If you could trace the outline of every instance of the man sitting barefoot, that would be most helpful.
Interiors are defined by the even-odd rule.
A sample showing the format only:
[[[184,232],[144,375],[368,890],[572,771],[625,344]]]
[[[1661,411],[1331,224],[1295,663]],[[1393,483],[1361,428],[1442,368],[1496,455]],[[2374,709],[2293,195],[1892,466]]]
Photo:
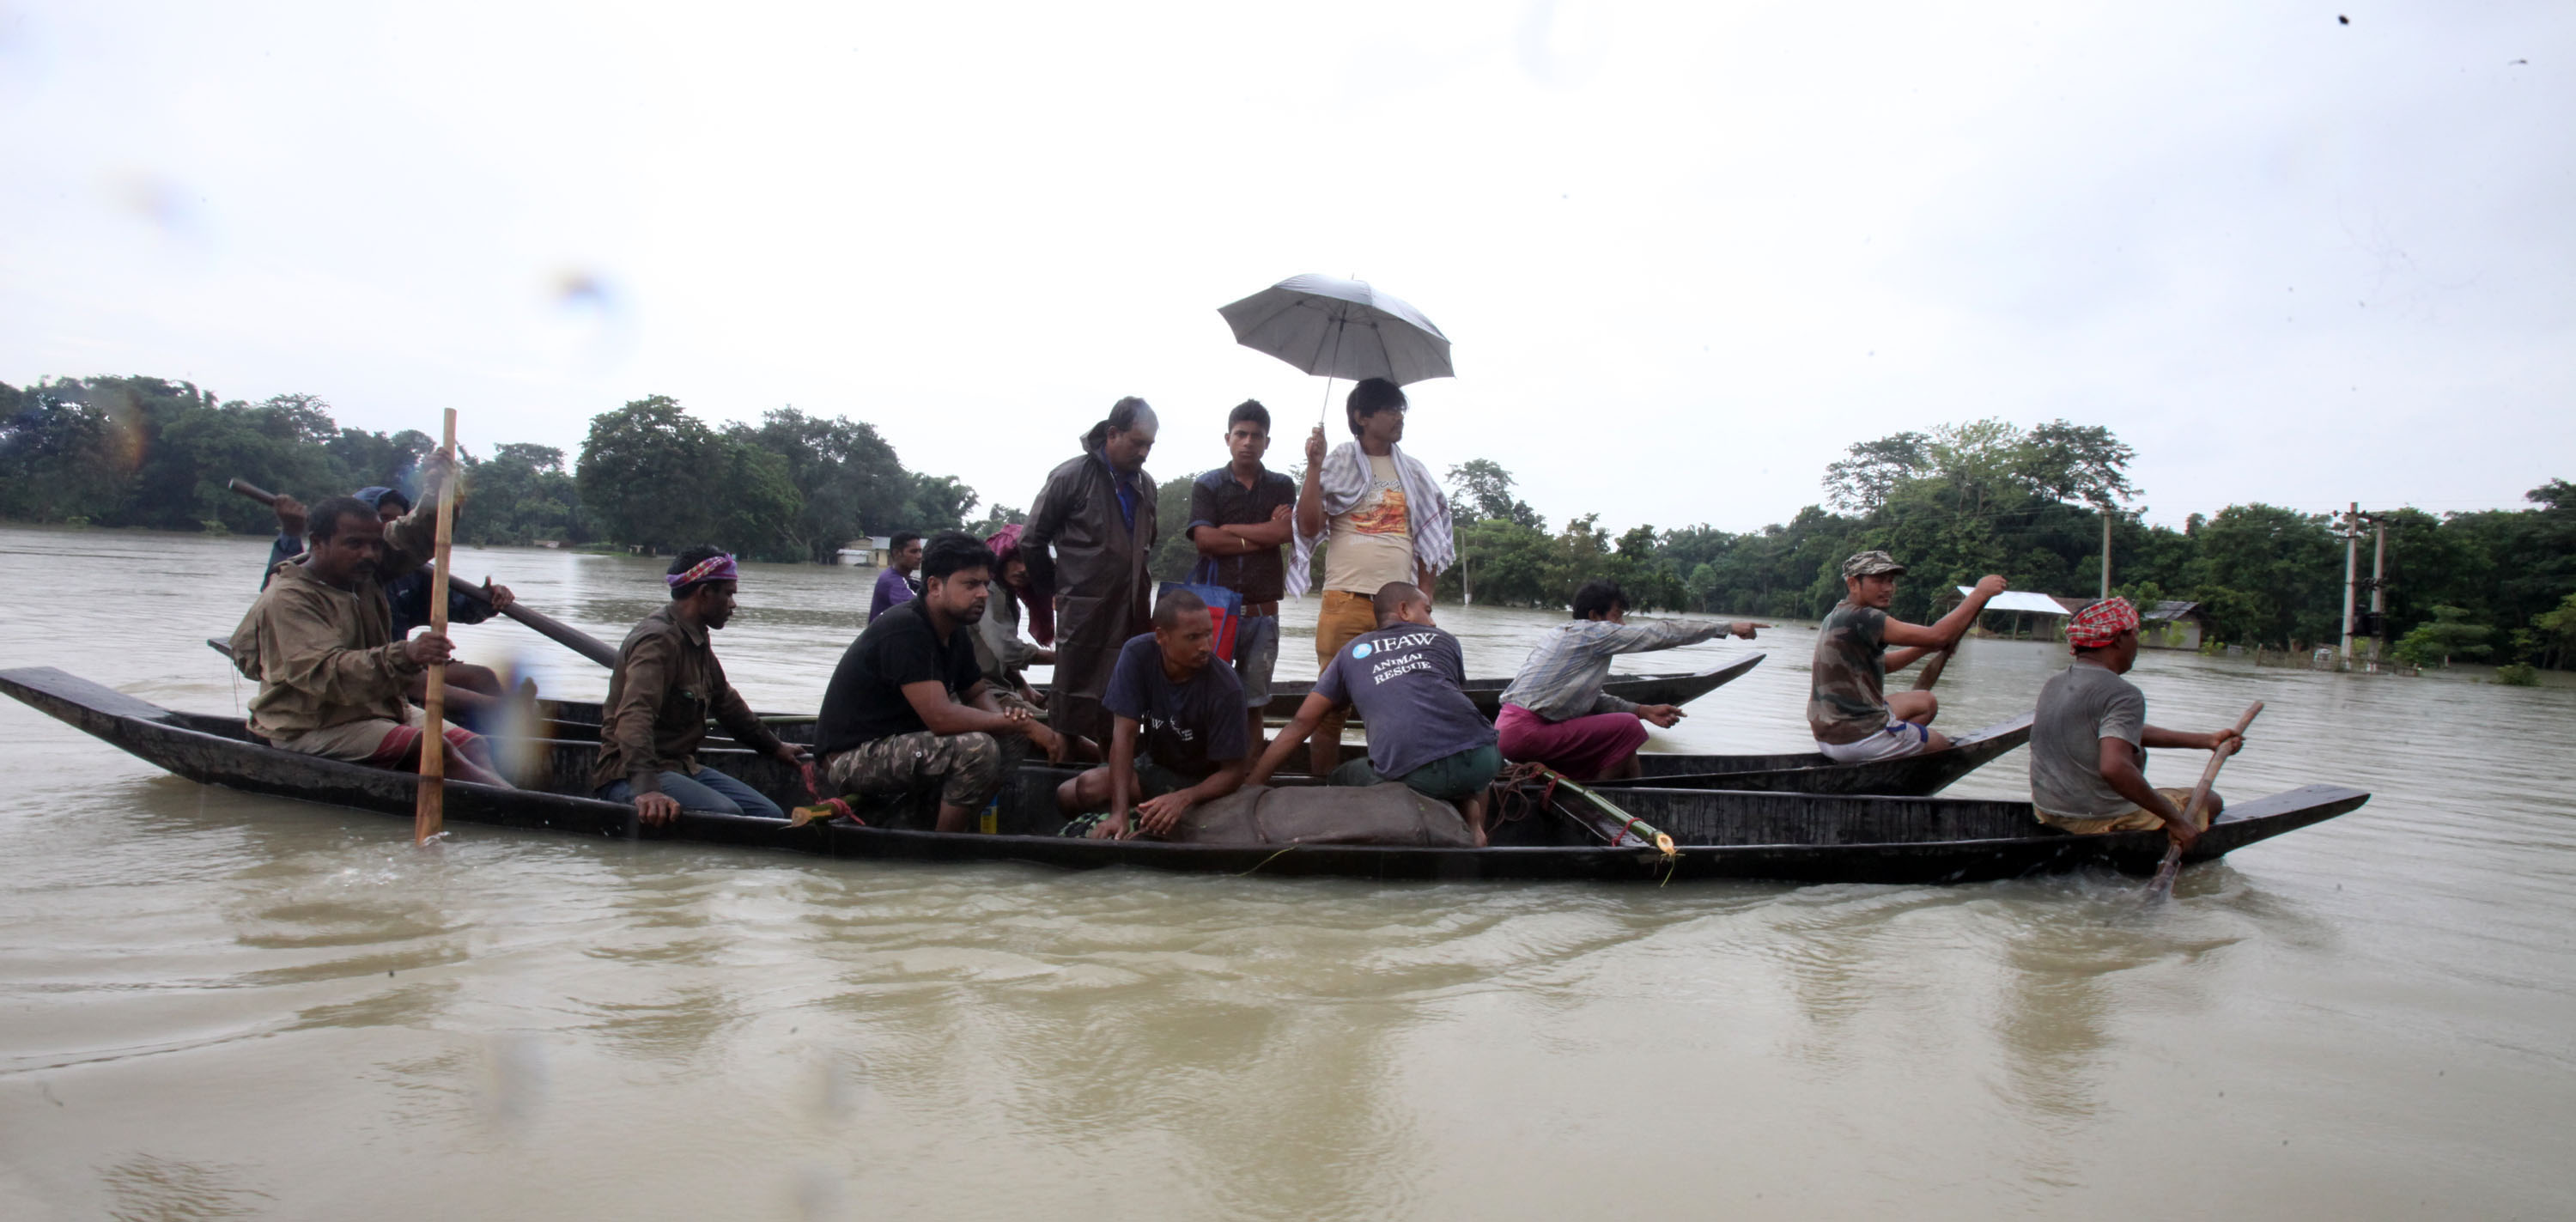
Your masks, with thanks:
[[[1820,752],[1840,764],[1892,759],[1949,748],[1950,740],[1928,727],[1938,711],[1938,700],[1928,689],[1885,694],[1885,676],[1927,656],[1955,649],[1987,602],[2005,589],[2005,579],[1994,574],[1982,578],[1969,596],[1934,625],[1926,627],[1895,619],[1887,614],[1904,568],[1883,550],[1854,554],[1842,566],[1848,594],[1821,622],[1813,655],[1808,721]],[[1889,644],[1904,647],[1887,654]]]
[[[1249,749],[1241,683],[1231,665],[1214,665],[1212,616],[1201,598],[1185,588],[1164,593],[1152,616],[1153,632],[1131,638],[1119,651],[1102,704],[1114,718],[1108,763],[1067,780],[1058,790],[1059,806],[1068,817],[1106,809],[1105,818],[1070,822],[1063,834],[1118,839],[1129,837],[1131,806],[1135,816],[1135,834],[1165,836],[1192,806],[1233,794],[1245,780]]]
[[[385,527],[374,507],[352,497],[322,500],[308,515],[309,545],[302,558],[281,564],[229,640],[236,667],[261,686],[249,706],[249,727],[258,737],[286,750],[385,767],[418,770],[425,718],[406,701],[406,689],[417,687],[428,663],[448,661],[452,646],[444,635],[430,632],[407,640],[395,635],[379,568],[386,563]],[[504,787],[481,737],[459,727],[443,727],[446,776]]]
[[[2143,777],[2144,747],[2218,750],[2240,736],[2233,727],[2199,735],[2147,725],[2144,693],[2123,678],[2137,660],[2139,616],[2126,598],[2112,598],[2091,604],[2075,615],[2066,632],[2075,660],[2043,685],[2036,707],[2030,740],[2030,773],[2035,814],[2039,821],[2080,835],[2163,828],[2176,845],[2188,849],[2224,805],[2213,791],[2200,821],[2187,820],[2182,807],[2191,797],[2187,788],[2151,789]]]
[[[979,669],[972,642],[974,624],[987,610],[995,558],[979,540],[961,533],[943,533],[928,543],[922,562],[923,593],[872,621],[845,651],[827,688],[815,737],[819,769],[836,792],[888,797],[938,792],[937,831],[964,832],[974,811],[996,796],[1007,777],[1002,738],[1023,737],[1060,760],[1064,742],[1025,708],[1004,710]]]
[[[1512,761],[1540,763],[1578,781],[1640,776],[1637,752],[1647,741],[1646,723],[1669,729],[1687,714],[1670,704],[1641,705],[1607,694],[1605,686],[1615,655],[1676,648],[1729,635],[1754,640],[1763,623],[1661,619],[1629,624],[1625,592],[1613,581],[1597,580],[1584,584],[1574,596],[1571,622],[1557,625],[1530,653],[1504,694],[1496,722],[1503,754]]]
[[[1269,747],[1248,782],[1264,784],[1326,714],[1354,706],[1367,726],[1367,756],[1338,765],[1328,784],[1363,786],[1395,780],[1428,797],[1456,805],[1479,847],[1486,845],[1485,794],[1503,765],[1494,724],[1487,721],[1464,692],[1463,652],[1455,637],[1434,625],[1432,602],[1416,585],[1399,582],[1382,586],[1371,599],[1378,627],[1353,639],[1334,657],[1288,727]]]

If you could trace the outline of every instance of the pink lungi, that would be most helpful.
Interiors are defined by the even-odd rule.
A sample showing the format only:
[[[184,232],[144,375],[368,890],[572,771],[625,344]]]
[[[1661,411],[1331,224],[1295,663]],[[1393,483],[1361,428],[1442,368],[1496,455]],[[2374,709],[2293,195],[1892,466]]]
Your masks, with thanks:
[[[1579,782],[1601,777],[1636,753],[1649,737],[1644,722],[1631,712],[1594,714],[1551,723],[1520,705],[1504,704],[1497,719],[1500,751],[1508,761],[1541,763]]]

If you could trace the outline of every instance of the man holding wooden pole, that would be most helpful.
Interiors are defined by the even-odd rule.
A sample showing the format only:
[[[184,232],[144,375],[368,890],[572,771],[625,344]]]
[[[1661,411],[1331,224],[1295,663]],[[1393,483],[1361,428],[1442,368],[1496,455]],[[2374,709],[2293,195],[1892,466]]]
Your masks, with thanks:
[[[2194,792],[2183,788],[2152,789],[2143,777],[2146,747],[2232,751],[2243,737],[2237,728],[2198,734],[2174,731],[2147,724],[2144,694],[2123,677],[2136,662],[2140,619],[2132,603],[2117,597],[2093,602],[2071,618],[2066,635],[2075,655],[2070,667],[2049,679],[2039,695],[2030,738],[2030,772],[2035,815],[2042,822],[2080,835],[2163,828],[2177,847],[2189,848],[2224,804],[2211,792],[2196,817],[2185,817]]]
[[[237,668],[261,685],[250,705],[250,729],[262,739],[290,751],[399,769],[419,769],[427,720],[405,700],[405,693],[430,667],[447,661],[452,647],[443,632],[433,631],[408,640],[395,636],[383,584],[386,566],[401,563],[400,555],[428,556],[434,549],[434,525],[413,514],[394,523],[397,547],[389,558],[385,527],[373,507],[353,498],[335,496],[313,507],[308,514],[309,547],[302,560],[282,566],[230,639]],[[459,779],[502,785],[480,736],[441,726],[442,760]]]

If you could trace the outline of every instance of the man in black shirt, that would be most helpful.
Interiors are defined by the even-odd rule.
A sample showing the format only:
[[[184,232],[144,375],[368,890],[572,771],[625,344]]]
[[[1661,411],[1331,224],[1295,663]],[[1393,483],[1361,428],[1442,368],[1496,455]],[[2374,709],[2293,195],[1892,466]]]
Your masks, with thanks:
[[[1280,638],[1278,612],[1285,589],[1282,549],[1291,539],[1298,484],[1283,473],[1267,470],[1261,461],[1269,443],[1270,415],[1258,401],[1248,400],[1231,411],[1226,438],[1232,463],[1204,473],[1193,483],[1188,534],[1202,558],[1198,578],[1234,590],[1243,598],[1242,616],[1235,639],[1233,667],[1243,689],[1250,745],[1256,755],[1262,748],[1263,712],[1269,703]]]
[[[836,791],[884,798],[938,789],[937,831],[963,832],[973,812],[997,794],[1006,777],[1001,737],[1022,736],[1059,760],[1064,742],[1023,708],[1004,712],[982,674],[972,647],[973,624],[986,612],[995,557],[980,541],[963,534],[946,532],[925,547],[921,568],[924,593],[870,622],[839,662],[824,698],[815,748],[822,771]]]

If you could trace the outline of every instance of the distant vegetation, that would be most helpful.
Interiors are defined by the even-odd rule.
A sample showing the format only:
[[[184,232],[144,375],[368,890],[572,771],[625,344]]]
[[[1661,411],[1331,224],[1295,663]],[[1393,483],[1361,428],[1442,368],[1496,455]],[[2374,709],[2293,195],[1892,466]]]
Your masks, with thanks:
[[[2057,421],[2026,430],[1990,419],[1861,442],[1823,472],[1824,500],[1783,523],[1740,534],[1705,526],[1606,532],[1590,512],[1556,528],[1516,495],[1513,475],[1487,459],[1447,468],[1464,564],[1442,577],[1441,597],[1454,601],[1470,581],[1478,603],[1562,608],[1585,579],[1620,579],[1642,608],[1816,618],[1840,598],[1839,562],[1854,551],[1883,547],[1913,568],[1895,611],[1926,619],[1953,586],[1999,571],[2018,589],[2081,596],[2097,590],[2103,516],[2112,520],[2114,590],[2142,603],[2177,598],[2203,603],[2217,641],[2276,647],[2331,641],[2340,630],[2343,546],[2328,517],[2252,501],[2189,517],[2181,530],[2145,524],[2127,473],[2135,452],[2106,429]],[[999,505],[978,516],[979,494],[957,478],[909,471],[870,424],[778,408],[756,423],[710,427],[669,397],[651,396],[597,416],[570,470],[560,449],[516,442],[466,456],[470,491],[457,525],[465,542],[639,545],[663,553],[706,539],[758,560],[828,562],[847,540],[896,530],[993,529],[1022,515]],[[327,403],[309,394],[227,402],[186,382],[106,376],[0,388],[0,519],[266,534],[270,513],[224,489],[233,476],[310,501],[370,484],[404,485],[434,439],[415,429],[383,434],[338,426]],[[2395,655],[2423,666],[2463,659],[2562,668],[2576,665],[2576,486],[2557,479],[2526,494],[2535,509],[2440,515],[2401,510],[2390,521],[2387,635]],[[1195,559],[1184,535],[1191,472],[1161,485],[1156,573],[1177,579]]]
[[[597,416],[572,471],[556,447],[506,442],[487,455],[465,454],[469,492],[457,520],[458,538],[470,543],[607,542],[669,552],[705,540],[760,560],[829,562],[847,540],[900,529],[933,530],[967,525],[980,497],[957,478],[909,472],[871,425],[784,408],[767,413],[760,423],[710,428],[668,397],[654,396]],[[233,477],[310,502],[375,484],[405,487],[435,439],[415,429],[386,434],[339,426],[318,396],[282,394],[257,403],[226,401],[189,383],[144,377],[51,380],[23,390],[0,384],[0,519],[188,530],[274,531],[271,512],[226,490]],[[986,519],[1013,520],[1016,511],[999,509]]]

